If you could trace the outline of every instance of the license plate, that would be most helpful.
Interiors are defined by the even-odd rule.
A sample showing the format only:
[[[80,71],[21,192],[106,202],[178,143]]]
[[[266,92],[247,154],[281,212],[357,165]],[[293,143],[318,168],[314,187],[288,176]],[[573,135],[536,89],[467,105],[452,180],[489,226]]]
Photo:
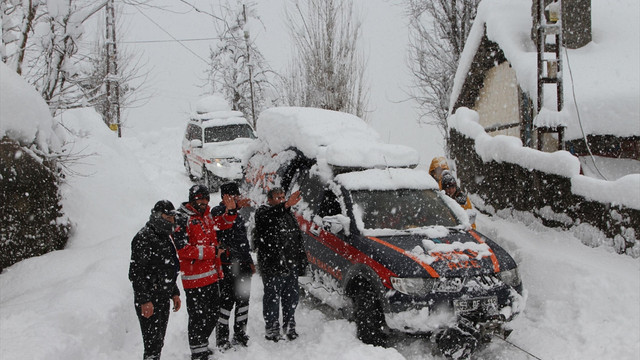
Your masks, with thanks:
[[[477,298],[461,300],[453,300],[455,314],[461,314],[478,311],[489,313],[493,313],[497,311],[498,305],[497,296],[493,296],[491,297]]]

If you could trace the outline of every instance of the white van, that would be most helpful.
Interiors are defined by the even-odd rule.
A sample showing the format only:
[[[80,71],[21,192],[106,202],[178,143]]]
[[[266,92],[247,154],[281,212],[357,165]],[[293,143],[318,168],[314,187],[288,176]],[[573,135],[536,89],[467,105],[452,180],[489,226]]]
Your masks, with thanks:
[[[220,110],[208,112],[198,111],[190,117],[182,143],[182,149],[185,169],[190,178],[207,186],[211,192],[216,192],[221,184],[230,181],[239,181],[242,177],[242,170],[241,166],[242,160],[247,154],[256,137],[254,130],[244,117],[242,111]]]

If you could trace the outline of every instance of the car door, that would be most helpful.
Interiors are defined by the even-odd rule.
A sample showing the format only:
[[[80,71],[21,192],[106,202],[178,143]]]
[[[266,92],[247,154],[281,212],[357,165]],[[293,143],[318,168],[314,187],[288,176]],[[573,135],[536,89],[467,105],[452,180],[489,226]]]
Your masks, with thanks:
[[[334,192],[325,185],[318,176],[302,176],[296,180],[301,192],[301,196],[313,214],[310,222],[299,216],[308,259],[313,271],[322,275],[318,277],[325,289],[343,294],[340,285],[343,279],[343,275],[350,266],[349,255],[349,247],[346,241],[346,231],[335,231],[335,225],[332,229],[332,221],[322,221],[322,219],[329,220],[334,220],[334,225],[338,222],[337,217],[343,216],[338,198]]]

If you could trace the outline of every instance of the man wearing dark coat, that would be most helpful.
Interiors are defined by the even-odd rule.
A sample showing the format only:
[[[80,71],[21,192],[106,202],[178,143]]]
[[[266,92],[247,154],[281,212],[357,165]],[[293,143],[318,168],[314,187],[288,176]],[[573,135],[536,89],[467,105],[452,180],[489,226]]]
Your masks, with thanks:
[[[167,200],[159,200],[153,208],[149,220],[143,228],[133,238],[131,246],[131,256],[129,272],[129,278],[133,285],[135,307],[141,328],[144,346],[144,360],[159,360],[162,349],[170,312],[170,299],[174,303],[173,310],[178,311],[181,305],[180,294],[176,281],[179,271],[179,263],[174,243],[172,238],[176,212],[172,203]]]
[[[247,346],[249,338],[246,332],[246,328],[248,320],[249,304],[251,281],[252,276],[255,272],[255,266],[250,253],[250,247],[244,218],[239,213],[231,229],[217,231],[218,240],[222,251],[220,256],[224,278],[219,282],[220,292],[220,307],[216,335],[216,346],[223,351],[235,345]],[[240,196],[240,192],[237,183],[231,182],[220,186],[221,196],[230,196],[235,200],[237,209],[248,206],[249,200]],[[221,215],[227,210],[223,202],[211,209],[211,216]],[[235,306],[233,329],[234,331],[233,340],[229,342],[230,315]]]
[[[290,208],[300,201],[300,194],[297,190],[287,200],[282,188],[273,188],[267,194],[267,205],[260,206],[255,215],[255,229],[254,244],[257,251],[258,264],[264,287],[263,306],[263,316],[265,321],[266,339],[277,342],[282,339],[280,332],[279,313],[279,308],[282,304],[282,312],[283,332],[290,341],[298,337],[295,327],[295,311],[299,298],[299,291],[298,276],[304,273],[307,265],[307,261],[303,245],[302,234],[297,221]]]

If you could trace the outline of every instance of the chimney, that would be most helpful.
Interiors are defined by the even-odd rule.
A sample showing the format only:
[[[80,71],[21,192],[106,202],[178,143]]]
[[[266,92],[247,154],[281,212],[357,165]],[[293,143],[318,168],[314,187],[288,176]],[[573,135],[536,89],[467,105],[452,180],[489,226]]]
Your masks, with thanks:
[[[586,45],[592,40],[591,19],[591,0],[559,0],[561,4],[563,35],[563,43],[565,47],[572,49],[579,48]],[[536,39],[536,28],[538,24],[537,9],[540,0],[532,0],[532,14],[533,20],[532,39]],[[545,7],[554,0],[544,0]]]

